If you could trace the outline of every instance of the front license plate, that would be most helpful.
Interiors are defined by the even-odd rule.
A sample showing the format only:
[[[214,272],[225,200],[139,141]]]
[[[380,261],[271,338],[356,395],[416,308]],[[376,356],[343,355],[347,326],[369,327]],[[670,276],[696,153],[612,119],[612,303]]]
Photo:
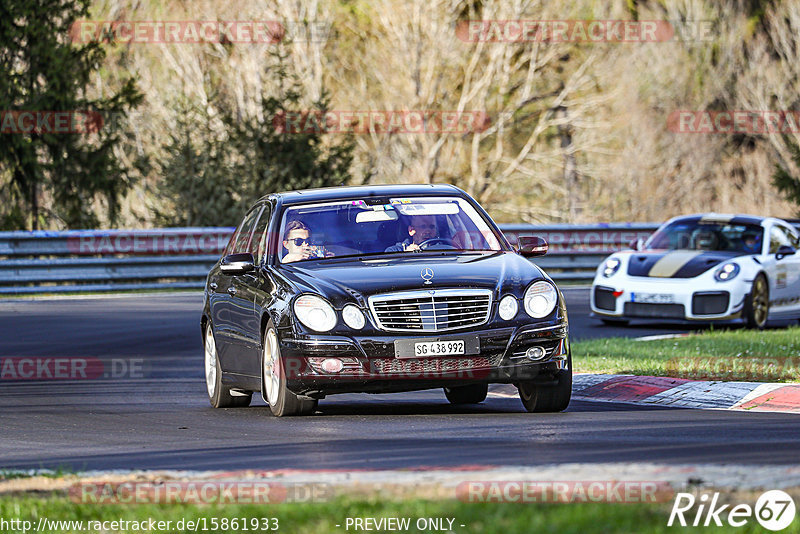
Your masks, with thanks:
[[[452,341],[428,342],[415,343],[415,356],[420,357],[438,356],[461,355],[465,355],[465,344],[463,340],[456,340]]]
[[[674,303],[674,295],[670,294],[652,293],[643,293],[638,292],[634,293],[631,293],[631,302],[662,304],[670,304]]]
[[[431,358],[452,356],[469,355],[480,353],[480,344],[478,336],[462,336],[458,338],[424,338],[395,340],[395,357],[400,359],[417,358]]]

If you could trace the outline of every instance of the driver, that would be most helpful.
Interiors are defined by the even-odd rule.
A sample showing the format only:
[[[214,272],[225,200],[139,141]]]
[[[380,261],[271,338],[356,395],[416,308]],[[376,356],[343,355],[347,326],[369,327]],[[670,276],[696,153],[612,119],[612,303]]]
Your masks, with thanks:
[[[709,230],[698,230],[695,235],[695,249],[701,250],[712,251],[717,249],[718,239],[714,232]]]
[[[421,250],[419,245],[425,241],[438,237],[438,228],[436,222],[435,217],[431,215],[418,215],[410,217],[408,229],[409,238],[405,240],[387,248],[384,252],[417,251]]]
[[[753,254],[757,254],[761,252],[761,247],[760,232],[754,232],[750,231],[743,234],[742,239],[743,247],[746,252]]]

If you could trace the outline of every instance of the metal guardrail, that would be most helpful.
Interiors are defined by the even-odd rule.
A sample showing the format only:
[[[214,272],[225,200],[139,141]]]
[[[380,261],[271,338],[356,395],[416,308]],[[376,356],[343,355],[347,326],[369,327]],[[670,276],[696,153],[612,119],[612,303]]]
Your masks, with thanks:
[[[549,243],[549,253],[545,256],[530,260],[544,269],[555,281],[588,281],[594,278],[595,270],[605,257],[615,251],[627,248],[631,242],[649,237],[658,227],[658,223],[603,223],[591,225],[498,225],[512,244],[516,245],[520,236],[538,236],[543,238]]]
[[[143,230],[0,232],[0,290],[0,294],[26,294],[173,288],[202,288],[207,274],[228,242],[233,228],[178,228]],[[551,252],[546,256],[533,260],[557,280],[587,280],[592,278],[595,269],[606,255],[625,246],[631,241],[649,235],[656,228],[656,224],[602,224],[577,226],[569,225],[532,226],[528,225],[501,225],[501,229],[515,245],[520,235],[540,235],[551,243]]]
[[[178,228],[143,230],[0,232],[0,294],[21,294],[163,289],[202,288],[207,274],[227,244],[233,229],[224,227],[210,228]],[[520,236],[535,235],[545,238],[551,246],[548,255],[532,259],[557,281],[591,281],[598,265],[610,253],[627,247],[631,241],[647,237],[659,226],[655,223],[609,223],[590,225],[499,225],[512,244],[516,244]]]
[[[207,274],[227,244],[234,228],[177,228],[142,230],[0,232],[0,273],[0,294],[56,293],[97,291],[202,288]]]

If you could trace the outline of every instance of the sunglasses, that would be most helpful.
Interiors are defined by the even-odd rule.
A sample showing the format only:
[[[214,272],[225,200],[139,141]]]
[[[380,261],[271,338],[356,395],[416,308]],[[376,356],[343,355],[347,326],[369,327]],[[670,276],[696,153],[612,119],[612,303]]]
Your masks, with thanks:
[[[310,239],[306,238],[292,238],[294,239],[289,239],[286,241],[294,243],[295,246],[302,246],[311,243]]]

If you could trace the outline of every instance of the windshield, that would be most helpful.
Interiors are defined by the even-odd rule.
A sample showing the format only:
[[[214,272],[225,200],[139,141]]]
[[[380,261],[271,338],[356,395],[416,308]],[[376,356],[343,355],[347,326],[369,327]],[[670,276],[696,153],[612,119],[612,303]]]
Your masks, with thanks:
[[[763,229],[760,225],[742,224],[730,224],[722,222],[699,221],[677,221],[670,224],[656,232],[647,244],[647,249],[720,251],[747,254],[756,254],[761,252],[763,237]]]
[[[447,196],[401,198],[371,198],[290,207],[285,210],[280,231],[281,240],[279,258],[282,263],[334,257],[391,253],[404,254],[429,251],[501,251],[502,247],[497,237],[486,222],[469,203],[460,197]]]

